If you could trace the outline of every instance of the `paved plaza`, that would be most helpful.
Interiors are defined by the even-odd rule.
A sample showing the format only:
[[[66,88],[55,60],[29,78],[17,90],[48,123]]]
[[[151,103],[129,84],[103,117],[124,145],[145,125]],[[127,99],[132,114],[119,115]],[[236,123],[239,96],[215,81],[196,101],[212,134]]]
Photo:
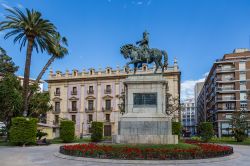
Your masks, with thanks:
[[[82,166],[89,165],[87,166],[102,165],[108,166],[115,165],[153,165],[148,162],[139,164],[139,163],[130,164],[123,162],[111,161],[111,163],[104,163],[93,161],[87,160],[89,161],[79,161],[63,159],[56,157],[55,155],[58,151],[59,145],[51,145],[49,146],[43,146],[37,147],[39,146],[31,147],[0,147],[0,165],[3,166],[66,166],[70,165],[75,166]],[[153,160],[154,165],[198,165],[200,166],[207,165],[234,166],[238,165],[243,166],[249,166],[250,160],[249,153],[250,155],[250,146],[239,146],[233,145],[235,153],[233,156],[222,158],[217,159],[201,160],[186,161],[184,160],[175,162],[171,161],[164,163],[159,163],[163,161],[161,161],[157,164]]]

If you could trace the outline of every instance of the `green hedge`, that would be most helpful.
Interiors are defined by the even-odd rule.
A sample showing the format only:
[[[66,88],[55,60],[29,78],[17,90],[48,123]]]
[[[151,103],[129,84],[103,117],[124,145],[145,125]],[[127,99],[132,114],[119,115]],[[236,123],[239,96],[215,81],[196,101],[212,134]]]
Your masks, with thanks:
[[[172,134],[174,135],[178,135],[179,138],[181,134],[181,123],[179,122],[172,122]]]
[[[102,140],[103,136],[103,123],[101,122],[92,122],[91,127],[92,134],[91,135],[91,141],[96,142],[98,142]]]
[[[202,122],[199,126],[199,131],[202,141],[207,142],[212,138],[214,134],[213,125],[211,122]]]
[[[11,143],[15,145],[19,145],[34,144],[36,143],[37,125],[38,120],[36,118],[32,118],[16,117],[17,118],[12,118],[12,122],[11,127],[9,133],[9,138]]]
[[[73,141],[75,137],[75,123],[72,121],[68,120],[64,120],[60,122],[60,138],[61,138],[63,142],[68,143],[73,142]]]

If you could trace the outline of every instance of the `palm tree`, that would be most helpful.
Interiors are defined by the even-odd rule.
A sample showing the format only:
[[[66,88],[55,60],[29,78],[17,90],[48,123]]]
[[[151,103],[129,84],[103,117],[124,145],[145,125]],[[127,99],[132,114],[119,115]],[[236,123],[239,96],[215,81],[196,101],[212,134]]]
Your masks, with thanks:
[[[55,59],[59,59],[64,58],[64,56],[68,54],[68,51],[66,47],[64,46],[68,46],[68,43],[66,37],[61,37],[60,33],[57,32],[57,33],[54,38],[54,42],[55,44],[50,47],[48,51],[52,56],[51,57],[47,62],[41,71],[36,79],[36,83],[39,83],[40,80],[48,68],[52,63]]]
[[[25,14],[17,8],[9,8],[5,9],[10,13],[6,16],[6,20],[0,23],[0,31],[9,30],[4,37],[6,39],[14,35],[14,43],[19,42],[20,46],[20,50],[27,45],[26,58],[24,76],[23,88],[24,108],[23,115],[27,117],[28,105],[29,79],[30,75],[30,71],[31,59],[33,48],[35,48],[37,52],[41,51],[42,52],[48,49],[49,46],[54,44],[53,41],[53,37],[56,33],[56,28],[49,20],[43,19],[41,13],[32,9],[32,10],[27,9]]]
[[[50,59],[47,62],[37,77],[35,83],[37,85],[48,68],[52,63],[55,59],[59,59],[64,58],[64,56],[68,54],[68,51],[66,47],[63,46],[68,46],[68,43],[66,37],[61,37],[60,33],[57,32],[54,38],[54,45],[51,45],[48,50],[48,53],[52,55]],[[35,91],[31,91],[28,96],[28,103],[29,103],[31,98]]]

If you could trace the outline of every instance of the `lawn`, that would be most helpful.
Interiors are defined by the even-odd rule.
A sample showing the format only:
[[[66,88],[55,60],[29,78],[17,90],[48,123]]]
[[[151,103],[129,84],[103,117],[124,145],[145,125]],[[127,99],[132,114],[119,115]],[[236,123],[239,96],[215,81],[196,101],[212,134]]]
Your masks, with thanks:
[[[215,143],[226,144],[243,145],[250,145],[250,138],[248,138],[244,141],[243,142],[239,142],[235,141],[235,139],[231,137],[224,137],[220,138],[211,138],[213,139],[209,142]]]
[[[83,138],[81,139],[77,138],[71,143],[86,143],[91,142],[90,138]],[[51,144],[61,144],[64,142],[59,138],[54,138],[56,139],[48,140]]]

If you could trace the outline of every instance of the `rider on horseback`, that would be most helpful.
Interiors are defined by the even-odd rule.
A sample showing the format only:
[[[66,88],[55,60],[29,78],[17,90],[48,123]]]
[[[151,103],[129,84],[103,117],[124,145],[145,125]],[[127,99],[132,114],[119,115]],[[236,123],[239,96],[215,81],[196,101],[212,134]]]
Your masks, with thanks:
[[[149,59],[149,55],[148,51],[149,47],[149,40],[148,35],[150,34],[146,31],[144,32],[143,33],[143,39],[135,43],[138,44],[139,44],[139,45],[141,49],[142,55],[139,56],[140,59],[138,60],[141,60],[141,57],[144,56],[145,56],[145,59],[146,57],[148,63]]]

